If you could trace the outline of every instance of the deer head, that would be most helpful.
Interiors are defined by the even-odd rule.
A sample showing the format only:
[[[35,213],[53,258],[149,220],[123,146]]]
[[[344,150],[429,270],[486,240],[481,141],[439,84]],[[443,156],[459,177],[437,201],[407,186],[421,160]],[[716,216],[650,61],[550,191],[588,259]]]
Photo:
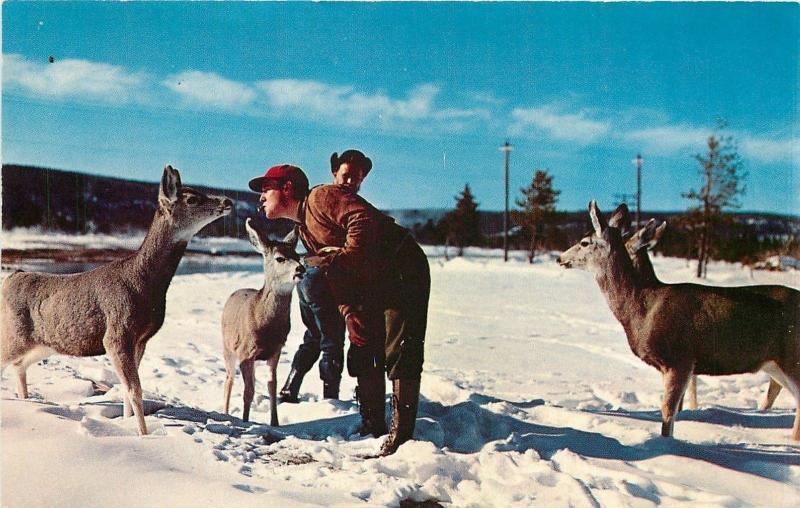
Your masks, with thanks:
[[[665,222],[658,226],[655,225],[655,219],[651,219],[647,224],[629,238],[626,242],[626,248],[631,257],[642,249],[651,250],[660,240],[664,233],[667,223]]]
[[[208,195],[194,189],[182,186],[179,172],[167,164],[162,175],[158,199],[159,212],[178,234],[179,239],[187,241],[195,234],[206,225],[221,217],[230,213],[233,208],[233,201],[223,196]]]
[[[621,228],[626,228],[630,226],[630,219],[626,205],[620,205],[612,215],[610,224],[605,221],[597,206],[596,201],[592,200],[589,204],[589,212],[593,227],[593,232],[586,235],[577,243],[559,256],[558,263],[565,268],[578,268],[596,272],[603,266],[603,260],[608,259],[611,253],[612,245],[621,244]]]
[[[301,279],[305,271],[295,250],[298,238],[295,228],[281,241],[276,241],[269,239],[267,234],[261,223],[251,218],[247,218],[246,225],[250,242],[256,250],[262,254],[264,270],[267,285],[280,294],[291,294],[295,283]]]

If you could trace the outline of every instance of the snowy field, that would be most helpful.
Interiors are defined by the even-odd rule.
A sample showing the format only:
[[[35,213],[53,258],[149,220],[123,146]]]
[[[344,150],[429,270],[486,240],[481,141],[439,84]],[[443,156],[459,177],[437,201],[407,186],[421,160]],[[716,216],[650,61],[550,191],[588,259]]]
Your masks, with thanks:
[[[768,384],[764,374],[698,379],[699,410],[680,412],[673,439],[660,438],[659,408],[662,389],[659,373],[631,354],[621,326],[615,321],[590,273],[560,269],[548,256],[527,265],[521,252],[504,264],[498,251],[470,250],[467,257],[446,262],[438,249],[428,249],[433,275],[425,369],[415,438],[393,456],[379,459],[364,458],[378,451],[381,440],[352,435],[360,417],[352,395],[354,379],[344,377],[341,402],[320,400],[322,385],[315,370],[306,377],[299,405],[279,405],[280,428],[269,427],[265,364],[258,365],[253,424],[240,421],[242,380],[234,385],[232,417],[221,414],[224,373],[219,320],[224,302],[234,289],[261,286],[260,259],[238,260],[239,269],[176,276],[168,292],[167,315],[163,328],[149,343],[139,372],[147,401],[150,436],[136,437],[134,419],[122,420],[118,387],[96,396],[96,386],[118,383],[107,358],[52,357],[27,371],[33,399],[15,400],[12,371],[4,373],[2,388],[2,507],[244,506],[401,506],[487,506],[800,506],[800,447],[789,440],[794,404],[785,390],[767,414],[755,410]],[[709,281],[722,285],[777,283],[800,287],[799,273],[752,272],[737,265],[711,264]],[[667,282],[692,281],[694,267],[683,260],[655,258],[657,275]],[[277,372],[283,383],[304,331],[294,299],[293,328]],[[209,258],[209,263],[226,263],[225,258]],[[16,241],[4,232],[4,242]]]

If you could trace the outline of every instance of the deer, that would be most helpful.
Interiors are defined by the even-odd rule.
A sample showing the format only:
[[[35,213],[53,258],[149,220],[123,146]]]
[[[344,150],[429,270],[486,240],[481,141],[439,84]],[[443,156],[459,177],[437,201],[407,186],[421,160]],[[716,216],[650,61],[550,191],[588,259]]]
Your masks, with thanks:
[[[234,203],[227,197],[206,194],[182,185],[179,172],[168,164],[164,169],[160,184],[155,215],[140,247],[133,254],[86,272],[66,275],[16,271],[3,281],[0,299],[0,364],[4,367],[10,364],[15,367],[17,376],[17,397],[28,398],[26,370],[32,364],[53,354],[59,354],[82,357],[107,354],[123,386],[123,413],[126,418],[135,415],[140,436],[148,433],[144,417],[141,386],[138,370],[147,343],[161,327],[165,319],[167,290],[190,239],[206,225],[230,213]]]
[[[657,227],[655,219],[651,219],[647,224],[628,237],[625,243],[625,247],[632,262],[634,270],[643,284],[656,285],[662,284],[656,274],[648,253],[660,240],[666,229],[667,223],[663,222]],[[789,309],[796,308],[800,305],[800,292],[787,286],[777,285],[754,285],[740,287],[744,291],[752,291],[780,301]],[[620,228],[624,239],[628,234],[631,224],[629,212],[627,206],[623,204],[617,209],[609,220],[609,225]],[[757,409],[763,412],[771,408],[781,389],[781,385],[771,377],[765,397]],[[689,409],[698,409],[696,388],[697,384],[696,375],[692,374],[687,387]]]
[[[589,211],[594,231],[559,256],[558,263],[565,268],[584,268],[593,273],[611,311],[623,327],[630,348],[637,357],[661,372],[664,388],[661,409],[661,436],[672,437],[677,409],[692,375],[728,375],[764,371],[793,394],[797,406],[791,436],[793,440],[800,441],[800,337],[797,332],[800,313],[797,297],[786,302],[744,287],[718,287],[686,283],[672,284],[642,282],[635,273],[633,263],[624,245],[620,229],[608,224],[601,215],[595,201],[590,201]]]
[[[224,384],[224,413],[229,414],[231,392],[238,363],[244,383],[242,420],[248,421],[255,388],[255,360],[266,360],[269,368],[267,382],[270,401],[270,426],[278,426],[277,399],[277,365],[290,329],[290,310],[293,288],[303,276],[305,270],[295,250],[298,238],[296,228],[281,241],[271,241],[262,227],[250,218],[245,223],[251,245],[263,255],[264,284],[261,289],[239,289],[230,296],[224,306],[222,316],[223,353],[226,370],[226,378]]]

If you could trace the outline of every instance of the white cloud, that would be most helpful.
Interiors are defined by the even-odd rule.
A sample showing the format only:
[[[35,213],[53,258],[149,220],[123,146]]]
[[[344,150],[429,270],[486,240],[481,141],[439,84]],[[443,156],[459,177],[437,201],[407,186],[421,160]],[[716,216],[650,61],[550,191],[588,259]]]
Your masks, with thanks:
[[[740,138],[739,147],[743,156],[766,163],[794,162],[796,165],[800,165],[800,138],[777,139],[749,136],[747,135]]]
[[[377,122],[382,126],[419,122],[444,122],[469,119],[488,116],[488,112],[482,109],[437,108],[435,103],[440,93],[439,87],[431,84],[423,84],[415,87],[403,98],[393,98],[382,92],[370,94],[357,91],[351,86],[333,85],[311,80],[278,79],[259,82],[258,87],[266,94],[266,103],[274,109],[284,113],[334,121],[353,126],[362,126]]]
[[[666,126],[657,127],[634,130],[626,132],[622,136],[625,140],[637,145],[641,150],[661,155],[671,154],[676,152],[689,150],[694,152],[702,148],[711,131],[707,128],[697,128],[684,125]]]
[[[131,72],[120,66],[77,59],[56,60],[52,63],[40,63],[31,61],[17,54],[5,54],[3,58],[3,85],[12,88],[19,88],[32,95],[61,98],[66,97],[100,100],[107,102],[127,102],[136,98],[149,78],[144,72]]]
[[[239,110],[251,104],[257,96],[256,91],[247,85],[224,78],[216,74],[197,71],[187,71],[168,76],[161,84],[181,96],[187,103],[195,106],[208,107],[215,109],[230,110]]]
[[[680,152],[691,154],[702,152],[705,148],[706,141],[713,132],[712,128],[701,128],[684,125],[664,126],[629,131],[622,134],[622,138],[626,141],[637,145],[641,150],[661,155],[670,155]],[[771,138],[760,136],[755,136],[746,132],[729,132],[737,143],[740,154],[744,157],[764,163],[792,162],[796,164],[800,162],[800,139],[794,138]]]
[[[360,91],[350,85],[335,85],[313,80],[279,79],[250,83],[231,80],[214,73],[190,70],[170,75],[161,79],[143,72],[132,72],[120,66],[83,60],[70,59],[48,63],[38,63],[16,54],[3,55],[3,85],[10,89],[19,89],[30,95],[64,99],[76,99],[111,103],[142,102],[157,104],[170,98],[158,98],[159,85],[178,95],[183,106],[223,111],[240,114],[272,114],[290,116],[306,120],[360,127],[367,126],[384,129],[438,129],[452,132],[474,126],[475,119],[488,119],[492,115],[486,107],[465,108],[443,107],[437,103],[441,96],[441,88],[432,84],[420,84],[400,97],[393,97],[382,91],[371,93]]]
[[[590,118],[587,112],[583,110],[577,113],[563,113],[553,106],[543,106],[536,108],[516,108],[511,111],[513,122],[509,129],[511,134],[533,136],[543,131],[555,140],[574,142],[586,145],[593,143],[609,133],[611,126],[609,122]]]
[[[475,92],[467,92],[465,95],[470,99],[477,102],[482,103],[488,106],[493,107],[499,107],[506,103],[507,100],[501,99],[496,96],[491,92],[483,91],[477,91]]]

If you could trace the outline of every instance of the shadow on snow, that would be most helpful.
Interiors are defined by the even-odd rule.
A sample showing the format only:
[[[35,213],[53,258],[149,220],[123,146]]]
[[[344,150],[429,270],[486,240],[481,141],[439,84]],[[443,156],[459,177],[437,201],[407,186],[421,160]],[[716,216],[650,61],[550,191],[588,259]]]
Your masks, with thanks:
[[[424,399],[420,401],[415,438],[427,441],[456,453],[475,453],[491,442],[494,450],[524,452],[532,448],[544,459],[549,459],[560,450],[566,449],[585,457],[629,461],[639,461],[667,455],[685,457],[784,482],[792,476],[789,467],[800,465],[800,447],[783,444],[696,444],[670,438],[654,437],[636,445],[624,445],[617,440],[598,433],[579,430],[571,427],[553,427],[530,422],[526,410],[544,404],[542,399],[514,402],[474,393],[467,401],[448,406]],[[340,409],[354,413],[335,417],[275,427],[254,422],[246,422],[234,416],[186,407],[167,407],[155,413],[159,418],[203,424],[206,430],[233,436],[261,435],[268,444],[292,435],[301,439],[324,440],[332,435],[347,438],[353,435],[360,421],[356,404],[349,401],[330,401]],[[791,428],[792,414],[758,413],[754,411],[713,407],[706,409],[681,412],[677,419],[756,428]],[[660,422],[660,413],[656,411],[629,412],[616,410],[612,411],[586,411],[593,414]],[[506,414],[500,414],[482,406],[499,403]],[[387,419],[391,408],[387,402]]]

